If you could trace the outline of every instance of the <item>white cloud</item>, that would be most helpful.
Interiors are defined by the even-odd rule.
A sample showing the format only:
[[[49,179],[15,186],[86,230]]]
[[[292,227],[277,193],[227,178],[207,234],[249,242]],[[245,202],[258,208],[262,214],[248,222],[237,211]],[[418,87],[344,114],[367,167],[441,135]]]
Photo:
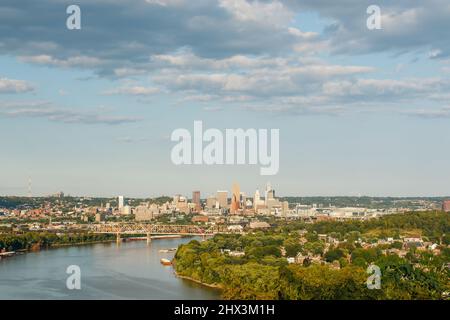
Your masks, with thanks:
[[[297,28],[291,27],[289,27],[288,30],[289,32],[297,37],[304,39],[311,39],[315,38],[319,36],[319,34],[315,32],[304,32]]]
[[[151,5],[157,5],[165,7],[170,6],[178,6],[182,4],[186,1],[182,0],[145,0],[145,2]]]
[[[118,125],[140,121],[140,119],[136,117],[111,115],[104,112],[87,112],[56,106],[50,102],[46,101],[18,101],[16,102],[0,101],[0,117],[21,118],[42,118],[50,121],[79,124],[95,124]]]
[[[109,90],[102,92],[105,95],[110,95],[121,94],[128,95],[143,96],[156,94],[161,92],[162,91],[158,88],[154,87],[132,86],[127,86]]]
[[[286,26],[293,20],[294,13],[278,1],[265,1],[229,0],[219,0],[219,5],[224,8],[234,16],[238,21],[250,21],[267,24],[271,24],[279,26]]]
[[[5,78],[0,78],[0,93],[22,93],[29,92],[34,90],[33,86],[27,82],[22,80],[18,80]]]
[[[105,62],[96,57],[82,56],[78,56],[70,57],[66,59],[59,59],[55,58],[50,55],[37,55],[33,56],[18,56],[19,61],[41,65],[55,66],[60,67],[78,67],[89,68],[96,67]]]
[[[406,99],[420,95],[428,95],[436,90],[439,90],[444,87],[449,87],[450,83],[438,78],[418,78],[414,79],[395,80],[391,79],[359,79],[355,81],[344,81],[328,82],[324,83],[323,88],[324,94],[332,96],[362,96],[369,99],[375,96],[385,96],[392,100],[398,97]]]
[[[190,53],[186,55],[179,54],[153,57],[153,62],[167,62],[169,65],[161,65],[162,69],[160,73],[153,76],[152,80],[169,90],[194,91],[198,95],[207,95],[222,96],[234,93],[240,96],[279,96],[296,94],[300,91],[304,91],[314,85],[320,85],[325,81],[331,79],[369,73],[375,71],[372,67],[357,66],[330,65],[312,60],[302,60],[295,58],[277,58],[237,56],[229,58],[212,60],[199,58]],[[183,67],[181,68],[170,68],[174,65]]]
[[[188,69],[205,69],[228,70],[240,68],[251,68],[272,67],[281,66],[286,64],[286,60],[282,58],[266,57],[251,57],[243,55],[236,55],[221,59],[203,58],[196,55],[189,50],[182,50],[174,54],[154,55],[150,57],[150,61],[157,67],[172,67]]]
[[[414,110],[406,112],[403,112],[404,114],[421,118],[430,119],[440,119],[438,118],[446,119],[450,118],[450,107],[445,107],[443,108],[438,108],[440,109],[433,108]]]

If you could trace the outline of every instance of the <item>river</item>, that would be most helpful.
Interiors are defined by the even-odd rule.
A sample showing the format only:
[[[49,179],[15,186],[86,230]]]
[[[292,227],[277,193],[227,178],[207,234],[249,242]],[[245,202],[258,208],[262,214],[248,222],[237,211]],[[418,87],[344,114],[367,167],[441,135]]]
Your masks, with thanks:
[[[188,242],[190,238],[180,238],[176,239],[154,239],[151,244],[147,245],[146,241],[132,241],[119,244],[114,243],[105,243],[58,248],[28,253],[0,260],[0,299],[154,299],[159,300],[172,299],[207,300],[220,298],[220,292],[183,279],[177,278],[174,274],[172,266],[163,266],[160,262],[161,257],[171,259],[175,253],[158,253],[160,249],[174,248],[180,244]],[[69,265],[76,265],[80,267],[81,273],[81,289],[68,290],[66,286],[66,280],[70,275],[65,272]]]

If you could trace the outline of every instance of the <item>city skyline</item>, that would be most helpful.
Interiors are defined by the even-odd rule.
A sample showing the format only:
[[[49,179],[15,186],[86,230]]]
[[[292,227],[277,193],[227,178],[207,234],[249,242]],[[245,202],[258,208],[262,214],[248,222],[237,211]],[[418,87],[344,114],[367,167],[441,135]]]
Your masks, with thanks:
[[[21,194],[0,194],[0,197],[25,197],[34,198],[57,197],[61,197],[98,198],[112,199],[120,197],[124,197],[124,199],[149,199],[161,197],[172,197],[175,195],[182,196],[190,200],[194,199],[195,195],[194,194],[198,192],[201,195],[198,199],[206,202],[209,197],[214,197],[218,199],[223,197],[219,196],[220,193],[226,195],[226,199],[230,200],[230,205],[233,198],[232,186],[228,189],[224,188],[215,190],[200,190],[197,188],[194,192],[192,188],[185,191],[176,190],[166,193],[145,194],[138,196],[121,193],[96,195],[97,194],[72,194],[69,192],[58,191],[58,192],[45,193],[37,195],[33,194],[31,196],[28,192]],[[310,194],[306,195],[300,194],[277,194],[277,197],[303,197],[307,198],[318,197],[322,198],[331,197],[350,197],[359,198],[363,197],[376,198],[429,198],[450,198],[450,194],[424,195],[398,195],[394,196],[390,195],[350,194],[349,195],[329,194],[324,194],[320,195],[316,194]],[[263,188],[259,185],[253,188],[244,188],[245,191],[240,190],[240,193],[252,198],[257,194],[259,195],[261,199],[265,199],[266,195],[259,190],[265,190],[268,183],[262,184]],[[192,193],[192,197],[187,196]],[[250,194],[246,192],[250,190]]]

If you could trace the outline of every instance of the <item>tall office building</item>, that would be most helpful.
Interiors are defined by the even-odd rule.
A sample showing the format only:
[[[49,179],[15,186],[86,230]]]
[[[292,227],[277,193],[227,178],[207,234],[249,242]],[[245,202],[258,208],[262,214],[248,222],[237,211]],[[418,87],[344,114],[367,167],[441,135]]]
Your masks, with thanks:
[[[256,211],[257,210],[259,206],[260,207],[264,206],[265,204],[264,200],[261,200],[260,193],[258,189],[257,189],[254,196],[253,201],[253,207]]]
[[[240,195],[240,208],[245,208],[247,200],[247,197],[245,193],[243,192],[241,192]]]
[[[284,201],[281,203],[282,207],[282,215],[283,217],[287,217],[287,214],[289,210],[289,205],[288,201]]]
[[[159,210],[157,206],[150,206],[147,204],[142,204],[138,206],[137,206],[134,211],[135,215],[135,220],[138,221],[147,221],[151,220],[156,216],[159,214]]]
[[[275,192],[272,188],[271,184],[269,183],[267,183],[265,193],[265,203],[267,206],[269,201],[275,198]]]
[[[201,210],[200,195],[200,191],[193,191],[192,198],[192,203],[195,204],[195,209],[196,211],[200,211]]]
[[[187,198],[185,196],[179,195],[177,195],[175,196],[173,201],[177,209],[181,212],[188,213],[189,211]]]
[[[123,209],[124,205],[124,196],[119,196],[118,199],[118,207],[119,209]]]
[[[258,189],[257,189],[254,196],[254,202],[253,200],[254,205],[255,209],[260,200],[260,194]]]
[[[208,198],[207,196],[206,203],[206,207],[210,209],[216,208],[218,204],[218,202],[215,196],[209,196]]]
[[[219,203],[220,208],[227,208],[228,206],[228,191],[217,191],[217,197],[216,195],[217,200]]]
[[[231,208],[231,212],[233,213],[238,212],[236,211],[240,209],[240,199],[241,201],[240,189],[239,185],[236,183],[234,183],[232,189]]]

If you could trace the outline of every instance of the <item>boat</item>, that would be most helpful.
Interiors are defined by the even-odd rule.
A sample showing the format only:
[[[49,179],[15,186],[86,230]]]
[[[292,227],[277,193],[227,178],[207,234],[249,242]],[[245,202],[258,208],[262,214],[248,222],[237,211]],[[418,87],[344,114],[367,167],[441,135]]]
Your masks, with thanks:
[[[161,249],[157,252],[161,253],[165,253],[172,252],[177,250],[177,248],[171,248],[167,249]]]
[[[160,263],[166,266],[168,266],[172,264],[170,260],[163,258],[159,261],[162,262]]]
[[[0,258],[1,256],[8,257],[12,256],[16,254],[16,252],[12,251],[8,252],[1,252],[0,254]]]

